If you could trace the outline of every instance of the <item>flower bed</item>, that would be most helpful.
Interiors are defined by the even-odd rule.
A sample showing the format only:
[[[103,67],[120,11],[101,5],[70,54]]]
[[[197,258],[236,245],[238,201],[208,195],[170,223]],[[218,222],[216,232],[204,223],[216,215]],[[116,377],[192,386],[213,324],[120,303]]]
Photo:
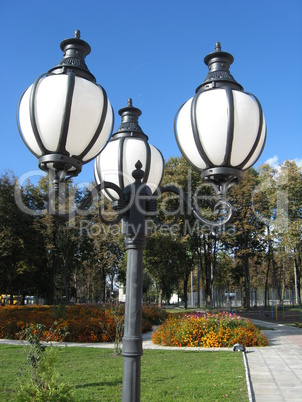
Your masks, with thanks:
[[[67,334],[64,339],[65,341],[78,342],[103,342],[114,341],[116,336],[116,329],[123,319],[124,313],[124,305],[77,305],[73,306],[8,306],[0,308],[0,338],[5,339],[19,339],[18,334],[31,324],[41,324],[45,325],[45,337],[52,333],[51,339],[53,341],[59,340],[60,334],[67,329]],[[143,306],[142,332],[146,332],[151,330],[153,325],[158,325],[164,321],[165,313],[164,311],[156,307]],[[51,328],[54,328],[52,332]]]
[[[268,346],[268,340],[252,322],[234,314],[224,313],[212,314],[197,313],[193,314],[171,314],[168,318],[152,335],[152,339],[153,343],[165,346],[190,347],[232,347],[235,343],[240,343],[245,346]]]

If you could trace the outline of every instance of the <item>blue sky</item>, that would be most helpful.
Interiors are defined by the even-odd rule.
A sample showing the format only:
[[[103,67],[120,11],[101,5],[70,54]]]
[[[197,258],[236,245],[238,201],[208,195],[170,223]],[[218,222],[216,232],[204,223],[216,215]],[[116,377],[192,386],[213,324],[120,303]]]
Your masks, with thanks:
[[[2,40],[0,71],[0,108],[1,112],[0,125],[0,174],[10,169],[18,176],[37,168],[37,160],[26,148],[18,132],[16,121],[16,110],[19,97],[39,75],[46,72],[61,60],[62,54],[59,45],[62,40],[73,36],[75,29],[81,30],[81,38],[90,44],[92,51],[86,59],[87,66],[106,91],[115,112],[115,130],[120,124],[119,108],[125,107],[130,96],[133,100],[133,105],[141,109],[140,125],[149,138],[149,142],[161,150],[166,160],[172,156],[180,156],[173,132],[174,116],[181,105],[194,95],[195,90],[203,81],[209,71],[203,61],[204,57],[215,49],[215,42],[220,40],[223,50],[231,53],[235,59],[230,72],[247,92],[253,93],[261,101],[268,128],[268,136],[265,149],[256,166],[269,160],[282,163],[286,159],[302,161],[302,0],[217,0],[213,2],[206,0],[81,0],[48,1],[38,0],[0,0],[0,32]],[[93,181],[93,163],[89,162],[75,182]]]

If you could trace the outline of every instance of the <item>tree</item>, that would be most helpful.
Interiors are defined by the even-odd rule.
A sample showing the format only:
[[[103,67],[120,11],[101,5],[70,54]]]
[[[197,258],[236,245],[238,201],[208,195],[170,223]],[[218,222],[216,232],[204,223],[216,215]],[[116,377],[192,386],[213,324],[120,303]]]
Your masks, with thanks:
[[[216,261],[220,246],[220,234],[218,230],[214,231],[212,225],[201,222],[197,219],[192,211],[182,200],[177,202],[176,197],[166,196],[160,205],[160,210],[173,211],[172,218],[178,213],[177,229],[172,232],[186,243],[187,252],[191,259],[187,260],[188,266],[184,273],[184,293],[186,296],[189,275],[194,265],[198,265],[201,276],[203,288],[205,292],[207,305],[211,305],[212,303]],[[202,181],[199,173],[193,170],[182,156],[181,158],[170,158],[166,164],[163,185],[172,184],[176,185],[184,196],[188,199],[197,210],[201,211],[200,215],[204,217],[210,222],[215,222],[218,217],[214,208],[218,200],[217,196],[210,185]]]
[[[79,231],[81,263],[83,268],[81,275],[82,280],[80,286],[87,296],[87,300],[92,301],[101,301],[105,302],[111,298],[114,292],[114,282],[118,279],[120,268],[120,264],[125,253],[120,232],[120,224],[106,225],[99,219],[99,207],[104,208],[102,197],[98,197],[89,213],[84,215],[80,220],[77,226]],[[108,214],[114,214],[113,210],[110,204],[106,206]]]
[[[147,245],[144,254],[144,263],[149,272],[156,282],[157,288],[157,295],[158,305],[161,306],[163,297],[168,301],[173,293],[178,287],[179,279],[187,280],[187,267],[190,266],[190,272],[192,267],[189,263],[187,251],[185,243],[181,242],[177,237],[156,233],[147,238]],[[187,297],[185,293],[184,297],[185,307],[187,302]]]
[[[23,202],[26,207],[26,200],[32,197],[32,202],[35,206],[35,201],[39,202],[36,196],[35,188],[28,183],[23,190],[21,189],[12,173],[6,173],[0,177],[0,285],[3,292],[13,294],[35,294],[39,293],[40,281],[40,273],[45,267],[46,260],[44,256],[44,250],[43,239],[38,247],[36,240],[40,235],[35,216],[23,212],[19,207]],[[16,205],[16,197],[21,197],[23,200]]]
[[[276,232],[278,225],[278,195],[276,177],[276,170],[267,165],[262,165],[259,170],[259,183],[256,189],[254,190],[254,194],[257,194],[261,196],[261,202],[255,203],[254,206],[254,212],[256,216],[263,224],[265,229],[262,234],[263,250],[265,256],[266,268],[263,272],[263,276],[265,277],[265,307],[267,306],[269,285],[274,286],[277,291],[280,301],[282,297],[281,292],[281,283],[278,279],[277,271],[276,254],[275,246],[276,244]],[[269,284],[270,276],[273,276],[271,281]]]
[[[295,162],[285,161],[283,165],[280,166],[280,171],[277,176],[277,180],[279,195],[279,214],[278,237],[283,247],[286,257],[292,261],[294,277],[296,303],[298,303],[301,298],[301,272],[302,250],[302,169],[298,167]]]
[[[228,234],[223,238],[227,240],[228,246],[234,254],[237,267],[242,270],[244,280],[245,298],[245,305],[248,309],[250,306],[250,265],[254,259],[259,259],[261,255],[263,243],[262,242],[264,227],[263,223],[259,220],[254,212],[255,209],[260,209],[254,206],[261,202],[259,194],[253,193],[259,182],[259,175],[253,168],[244,173],[242,182],[237,186],[232,188],[230,194],[231,194],[233,209],[233,219],[232,223],[234,228],[233,234]]]

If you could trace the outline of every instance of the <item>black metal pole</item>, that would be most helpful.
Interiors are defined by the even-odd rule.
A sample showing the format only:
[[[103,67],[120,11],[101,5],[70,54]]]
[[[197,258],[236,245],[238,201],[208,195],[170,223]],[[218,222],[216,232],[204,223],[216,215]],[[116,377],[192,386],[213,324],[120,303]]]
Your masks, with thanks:
[[[124,192],[126,203],[130,202],[128,210],[122,222],[122,232],[125,237],[125,242],[127,253],[126,299],[125,306],[125,319],[122,351],[123,361],[123,379],[122,402],[140,402],[140,396],[141,357],[143,353],[142,342],[142,289],[143,267],[143,251],[145,247],[146,229],[145,231],[146,211],[146,196],[149,195],[149,188],[140,182],[144,175],[140,162],[136,164],[137,169],[133,173],[133,177],[137,180],[132,184],[125,188]]]
[[[140,386],[141,364],[141,357],[143,353],[141,328],[142,324],[142,310],[141,306],[142,294],[142,266],[143,252],[145,245],[145,241],[144,236],[132,240],[126,237],[125,241],[127,252],[127,267],[126,290],[125,321],[122,354],[124,359],[123,362],[123,381],[122,402],[136,402],[140,401]]]

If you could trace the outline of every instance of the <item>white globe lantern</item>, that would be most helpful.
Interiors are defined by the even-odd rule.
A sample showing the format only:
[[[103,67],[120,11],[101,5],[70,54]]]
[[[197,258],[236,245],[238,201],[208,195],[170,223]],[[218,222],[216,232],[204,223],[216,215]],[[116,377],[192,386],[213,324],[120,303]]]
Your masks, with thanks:
[[[175,134],[178,145],[183,155],[194,168],[202,173],[202,178],[215,181],[220,180],[241,179],[243,171],[249,168],[257,161],[265,145],[266,133],[266,125],[261,106],[256,97],[249,93],[244,92],[242,86],[236,82],[230,73],[229,68],[234,60],[233,55],[221,51],[220,43],[216,42],[216,51],[206,56],[204,60],[209,68],[209,73],[205,80],[196,90],[196,95],[180,107],[175,118]]]
[[[75,176],[81,171],[82,165],[95,158],[104,146],[112,131],[114,117],[112,108],[104,89],[96,83],[95,77],[89,71],[84,60],[91,50],[90,46],[84,41],[80,39],[80,34],[77,30],[74,38],[64,40],[61,44],[64,56],[61,62],[47,73],[39,77],[21,96],[18,107],[18,125],[21,136],[29,150],[39,159],[39,167],[53,175],[56,182],[63,181],[70,177]]]
[[[122,121],[120,126],[112,136],[110,141],[100,154],[96,157],[94,169],[95,179],[97,184],[104,182],[110,182],[116,185],[122,190],[128,185],[136,181],[132,175],[136,164],[140,160],[144,173],[143,182],[149,187],[152,193],[157,189],[163,177],[164,165],[164,160],[160,151],[155,147],[149,144],[147,135],[142,130],[138,123],[138,119],[141,114],[141,110],[132,106],[132,100],[128,99],[128,106],[119,110]],[[106,197],[112,202],[119,199],[118,193],[111,189],[102,190]]]

